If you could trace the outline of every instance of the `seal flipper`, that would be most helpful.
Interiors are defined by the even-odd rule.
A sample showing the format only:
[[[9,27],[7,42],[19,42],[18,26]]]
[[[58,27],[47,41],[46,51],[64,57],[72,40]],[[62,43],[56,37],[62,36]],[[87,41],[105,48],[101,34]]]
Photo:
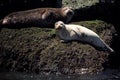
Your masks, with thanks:
[[[0,25],[2,25],[3,19],[0,20]]]
[[[3,27],[3,23],[2,25],[3,19],[1,19],[0,22],[0,32]]]
[[[106,46],[106,51],[110,52],[111,53],[115,53],[115,51],[107,45]]]
[[[71,41],[64,40],[60,40],[61,43],[67,43]]]

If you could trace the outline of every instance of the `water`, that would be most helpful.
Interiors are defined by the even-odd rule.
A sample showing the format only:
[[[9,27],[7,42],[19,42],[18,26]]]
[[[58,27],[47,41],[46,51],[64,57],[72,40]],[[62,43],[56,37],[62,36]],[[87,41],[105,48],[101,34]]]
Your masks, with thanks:
[[[120,80],[120,72],[117,70],[107,70],[98,74],[90,74],[76,75],[52,75],[54,74],[49,75],[45,74],[47,75],[43,74],[29,74],[25,73],[13,72],[4,72],[0,73],[0,80]]]

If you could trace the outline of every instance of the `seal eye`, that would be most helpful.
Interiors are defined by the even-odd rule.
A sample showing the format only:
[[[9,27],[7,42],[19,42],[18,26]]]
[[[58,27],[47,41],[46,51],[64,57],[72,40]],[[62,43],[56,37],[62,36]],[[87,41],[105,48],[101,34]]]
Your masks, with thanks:
[[[61,26],[64,26],[64,24],[61,24]]]
[[[58,25],[58,23],[54,24],[57,25]]]

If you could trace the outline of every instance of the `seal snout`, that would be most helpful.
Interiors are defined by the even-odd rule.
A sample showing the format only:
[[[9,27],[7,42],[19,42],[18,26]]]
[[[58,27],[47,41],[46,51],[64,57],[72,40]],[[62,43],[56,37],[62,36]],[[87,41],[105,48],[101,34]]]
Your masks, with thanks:
[[[72,10],[70,10],[70,12],[69,10],[67,14],[69,15],[73,15],[74,14]]]
[[[61,29],[65,26],[63,22],[61,21],[59,21],[55,23],[55,29]]]
[[[69,7],[67,6],[63,8],[63,11],[65,15],[70,15],[68,16],[74,15],[74,11],[73,11],[72,7]]]

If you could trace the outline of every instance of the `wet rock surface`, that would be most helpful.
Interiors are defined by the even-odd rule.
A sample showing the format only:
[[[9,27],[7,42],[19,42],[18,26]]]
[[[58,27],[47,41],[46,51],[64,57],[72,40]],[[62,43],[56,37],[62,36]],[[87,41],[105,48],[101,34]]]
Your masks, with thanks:
[[[0,79],[3,80],[119,80],[120,78],[120,71],[116,70],[109,70],[109,69],[105,71],[98,74],[90,74],[76,75],[62,75],[56,74],[58,75],[51,74],[49,75],[45,74],[47,75],[43,74],[29,74],[27,73],[28,74],[24,73],[14,72],[9,72],[5,73],[7,72],[0,73]]]
[[[99,72],[103,70],[103,68],[102,64],[106,62],[108,57],[109,53],[98,51],[89,45],[81,43],[76,42],[66,43],[61,43],[57,36],[55,35],[55,31],[54,29],[44,28],[34,27],[30,27],[32,28],[11,29],[6,28],[2,28],[0,31],[0,71],[2,72],[6,71],[21,72],[46,73],[65,74],[81,74],[88,73]],[[91,21],[86,21],[76,22],[72,22],[75,24],[79,24],[85,26],[99,34],[99,35],[108,45],[112,45],[113,37],[116,32],[113,25],[107,23],[103,21],[97,20],[93,20]]]

